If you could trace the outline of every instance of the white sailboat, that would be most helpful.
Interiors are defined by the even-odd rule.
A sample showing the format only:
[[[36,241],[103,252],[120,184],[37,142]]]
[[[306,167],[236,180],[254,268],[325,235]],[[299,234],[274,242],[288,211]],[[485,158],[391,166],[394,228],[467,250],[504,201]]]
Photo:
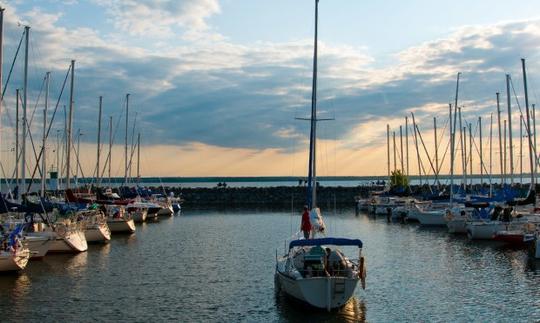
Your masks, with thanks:
[[[106,205],[108,215],[107,219],[107,223],[111,231],[111,232],[126,233],[135,233],[136,229],[134,221],[129,213],[125,209],[123,206],[115,205]]]
[[[30,258],[30,250],[21,243],[22,225],[17,227],[11,232],[4,235],[0,235],[0,272],[15,271],[21,270],[25,268]]]
[[[300,239],[291,241],[284,255],[279,258],[276,253],[275,280],[276,290],[283,292],[287,295],[315,307],[328,310],[340,307],[346,304],[352,296],[359,281],[362,281],[362,287],[365,288],[366,267],[362,253],[362,242],[357,239],[331,238],[322,237],[324,238]],[[316,104],[317,48],[318,0],[315,0],[315,36],[313,82],[311,118],[309,169],[307,192],[307,204],[311,212],[310,216],[312,224],[316,229],[313,234],[325,232],[320,210],[316,206],[316,160],[315,156],[316,140],[316,128],[317,116]],[[354,246],[359,248],[358,260],[356,262],[348,258],[337,248],[339,246]]]

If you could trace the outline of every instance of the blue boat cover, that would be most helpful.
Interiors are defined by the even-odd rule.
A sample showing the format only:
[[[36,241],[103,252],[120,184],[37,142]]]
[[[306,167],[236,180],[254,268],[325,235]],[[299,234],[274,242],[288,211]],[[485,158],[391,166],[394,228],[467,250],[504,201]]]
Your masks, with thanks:
[[[289,245],[289,249],[300,246],[317,246],[326,245],[347,246],[357,246],[362,249],[363,244],[361,240],[357,239],[337,238],[319,238],[317,239],[305,239],[295,240],[291,241]]]

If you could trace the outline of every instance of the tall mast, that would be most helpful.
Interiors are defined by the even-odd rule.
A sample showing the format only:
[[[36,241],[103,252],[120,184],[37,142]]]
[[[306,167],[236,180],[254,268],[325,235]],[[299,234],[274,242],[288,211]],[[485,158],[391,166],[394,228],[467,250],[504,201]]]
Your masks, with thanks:
[[[138,133],[137,140],[137,182],[139,185],[140,181],[140,133]]]
[[[109,183],[111,183],[111,173],[112,155],[112,147],[113,143],[112,130],[112,116],[110,116],[109,121],[109,154],[108,173]]]
[[[23,103],[22,110],[23,108],[22,127],[22,145],[21,168],[21,188],[20,193],[26,193],[26,162],[25,158],[26,150],[27,123],[27,98],[28,76],[28,65],[29,43],[29,37],[30,27],[25,25],[25,50],[24,73]]]
[[[530,121],[529,102],[528,97],[527,80],[525,63],[525,59],[521,58],[522,64],[523,78],[524,84],[525,102],[526,108],[527,126],[529,146],[530,173],[531,171],[531,190],[535,190],[535,179],[533,159],[533,150],[532,134]]]
[[[68,118],[67,122],[66,145],[66,181],[65,186],[66,184],[66,189],[70,189],[70,174],[71,170],[70,166],[71,160],[72,131],[73,106],[74,104],[74,84],[75,64],[75,60],[71,60],[71,72],[70,93],[70,97]]]
[[[452,120],[452,113],[450,113],[450,131],[451,137],[450,135],[451,145],[451,162],[450,160],[451,176],[450,184],[451,186],[451,192],[450,203],[453,204],[453,176],[454,172],[455,150],[455,140],[456,126],[457,108],[458,104],[459,86],[459,82],[461,73],[458,71],[457,76],[454,109],[454,115]],[[450,111],[453,109],[450,103]]]
[[[392,132],[393,136],[393,171],[395,172],[397,168],[397,164],[396,147],[396,136],[395,131]]]
[[[470,177],[470,185],[472,191],[473,183],[473,145],[472,128],[472,124],[468,122],[469,132],[469,165],[470,173],[469,171]]]
[[[3,71],[2,67],[3,63],[3,20],[4,8],[0,8],[0,93],[3,93]],[[1,117],[3,101],[3,97],[4,96],[0,95],[0,115]]]
[[[404,166],[403,143],[403,136],[402,127],[400,124],[400,152],[401,170],[403,174],[404,172]]]
[[[514,176],[513,170],[514,172],[513,150],[513,144],[511,114],[511,106],[510,85],[510,75],[506,73],[507,100],[508,118],[508,127],[509,143],[510,177],[510,181],[513,186],[514,182],[513,174]]]
[[[520,115],[520,183],[523,184],[523,124],[524,120],[523,119],[523,115]]]
[[[435,179],[438,184],[439,180],[438,177],[439,173],[439,164],[438,155],[438,151],[437,128],[437,124],[436,117],[433,118],[434,126],[434,130],[435,156]]]
[[[492,195],[492,177],[493,173],[492,166],[493,166],[492,159],[493,145],[492,141],[493,133],[493,113],[491,113],[490,116],[490,128],[489,147],[489,168],[490,188],[490,198]]]
[[[503,127],[504,125],[503,132],[503,161],[504,165],[503,170],[505,181],[506,184],[507,172],[507,133],[506,135],[507,129],[507,120],[503,120]]]
[[[391,172],[390,155],[390,128],[388,123],[387,125],[387,175],[389,179],[390,177]]]
[[[19,89],[16,89],[16,126],[15,147],[15,170],[16,184],[19,188],[20,191],[19,170],[19,126],[20,122],[19,117],[19,108],[20,98]]]
[[[412,119],[413,125],[414,135],[415,147],[417,156],[418,172],[420,185],[422,185],[422,179],[421,162],[418,144],[417,129],[415,120],[413,114],[413,121]]]
[[[406,115],[405,120],[405,136],[406,154],[406,175],[408,178],[409,174],[409,146],[408,141],[409,143],[408,136],[408,118]]]
[[[102,111],[102,96],[100,96],[99,98],[99,102],[98,123],[97,144],[97,151],[96,172],[96,185],[100,187],[100,155],[101,135],[101,131]]]
[[[453,104],[449,103],[449,129],[450,147],[451,145],[450,154],[450,204],[452,207],[453,201],[453,195],[454,165],[453,160],[454,162],[454,142],[453,137],[454,139],[453,132],[452,110],[452,105]],[[458,77],[459,79],[459,75],[458,73]]]
[[[465,141],[463,130],[462,121],[461,107],[459,107],[458,110],[459,118],[460,138],[460,142],[462,157],[462,182],[464,186],[464,190],[465,189],[466,183],[466,175],[467,171],[466,164]]]
[[[316,133],[317,111],[316,105],[317,101],[317,70],[318,38],[318,6],[319,0],[315,0],[315,27],[314,42],[313,69],[312,92],[312,100],[310,136],[310,148],[309,163],[307,196],[308,207],[311,209],[316,207],[316,150]]]
[[[533,147],[534,147],[533,151],[534,157],[534,165],[535,165],[534,169],[535,173],[537,173],[538,165],[538,160],[537,148],[536,144],[537,144],[536,125],[536,117],[535,104],[532,104],[532,113],[533,129],[532,133],[533,133],[534,142]]]
[[[129,118],[129,95],[131,94],[126,94],[126,113],[125,142],[125,168],[124,185],[127,185],[128,179],[128,144]]]
[[[500,116],[501,114],[499,96],[499,92],[496,93],[497,107],[497,115],[498,125],[499,145],[499,149],[500,169],[501,183],[504,183],[503,159],[502,135],[502,131],[501,120]]]
[[[483,172],[484,168],[483,157],[483,145],[482,126],[482,119],[480,116],[478,119],[479,134],[480,156],[480,183],[483,184]]]
[[[46,72],[46,84],[45,103],[44,112],[43,127],[42,150],[42,172],[41,193],[41,197],[45,197],[47,168],[46,165],[46,147],[47,117],[47,113],[49,101],[49,92],[50,76],[50,72]]]
[[[75,187],[78,188],[78,177],[79,173],[80,157],[80,137],[84,134],[82,133],[80,127],[77,132],[77,141],[76,160],[76,164],[75,183]]]

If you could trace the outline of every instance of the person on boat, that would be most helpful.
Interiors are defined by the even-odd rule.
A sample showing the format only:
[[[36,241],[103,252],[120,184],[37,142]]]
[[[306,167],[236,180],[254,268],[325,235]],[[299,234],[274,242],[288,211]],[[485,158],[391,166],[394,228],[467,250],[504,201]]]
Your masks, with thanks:
[[[304,239],[309,239],[312,228],[310,220],[310,216],[307,205],[305,205],[303,209],[301,224],[301,228],[300,228],[304,235]]]

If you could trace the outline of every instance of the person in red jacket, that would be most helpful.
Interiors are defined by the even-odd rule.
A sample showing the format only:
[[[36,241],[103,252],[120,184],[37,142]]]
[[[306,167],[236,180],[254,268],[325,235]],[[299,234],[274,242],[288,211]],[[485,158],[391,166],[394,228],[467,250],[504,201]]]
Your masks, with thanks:
[[[305,239],[309,239],[311,230],[312,228],[310,221],[310,217],[309,213],[308,208],[307,206],[304,206],[301,223],[301,231],[303,231],[304,237]]]

